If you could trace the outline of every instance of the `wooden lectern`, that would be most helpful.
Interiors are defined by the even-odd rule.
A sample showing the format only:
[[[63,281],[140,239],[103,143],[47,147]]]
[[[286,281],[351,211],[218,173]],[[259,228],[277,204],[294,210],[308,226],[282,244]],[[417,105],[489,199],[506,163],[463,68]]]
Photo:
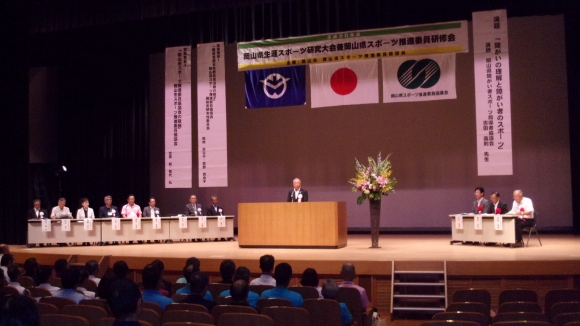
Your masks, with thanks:
[[[310,202],[296,203],[280,202],[278,203],[238,203],[238,245],[243,248],[270,247],[313,248],[341,248],[347,245],[347,233],[346,202]]]

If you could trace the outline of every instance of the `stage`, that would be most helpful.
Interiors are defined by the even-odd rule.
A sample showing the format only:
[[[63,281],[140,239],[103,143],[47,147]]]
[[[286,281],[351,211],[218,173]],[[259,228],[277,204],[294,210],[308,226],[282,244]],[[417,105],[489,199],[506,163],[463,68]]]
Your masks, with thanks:
[[[450,235],[381,235],[378,249],[370,249],[370,235],[348,235],[348,246],[340,249],[273,249],[239,248],[237,241],[171,243],[163,244],[140,244],[109,246],[25,248],[27,246],[11,246],[11,251],[15,256],[17,264],[22,264],[28,257],[36,257],[40,264],[52,265],[56,259],[73,257],[78,263],[110,255],[109,268],[118,260],[125,260],[133,271],[134,280],[140,280],[140,270],[148,263],[155,259],[163,260],[166,267],[166,278],[172,282],[179,277],[186,259],[193,256],[201,259],[201,270],[209,273],[214,280],[218,279],[219,265],[223,259],[233,259],[238,266],[247,266],[252,272],[252,276],[259,276],[258,258],[263,254],[273,254],[277,263],[285,261],[292,265],[295,276],[292,283],[296,284],[302,271],[309,267],[315,268],[322,277],[340,278],[339,273],[342,263],[349,261],[355,264],[359,277],[357,282],[366,288],[374,304],[385,312],[390,306],[390,297],[393,262],[397,266],[429,267],[439,264],[445,268],[448,282],[448,297],[458,288],[481,287],[489,290],[495,303],[500,291],[507,288],[535,288],[542,301],[544,293],[551,289],[580,286],[580,237],[571,235],[541,235],[542,247],[534,235],[530,240],[529,247],[519,248],[508,248],[501,246],[466,245],[458,244],[450,245]]]

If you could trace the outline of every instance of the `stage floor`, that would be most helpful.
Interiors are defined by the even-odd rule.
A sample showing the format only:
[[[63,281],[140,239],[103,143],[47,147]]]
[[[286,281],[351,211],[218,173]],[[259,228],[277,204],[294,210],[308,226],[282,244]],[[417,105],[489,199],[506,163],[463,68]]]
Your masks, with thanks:
[[[213,259],[256,260],[263,254],[273,254],[277,261],[363,261],[529,261],[576,261],[580,260],[580,236],[566,235],[541,235],[542,247],[534,235],[530,240],[529,247],[521,248],[508,248],[500,246],[466,245],[458,244],[450,245],[450,235],[415,235],[381,235],[378,249],[370,249],[370,235],[348,235],[348,246],[340,249],[303,249],[239,248],[237,241],[199,242],[180,242],[168,244],[143,244],[98,246],[82,247],[82,246],[31,248],[24,246],[10,246],[19,264],[23,262],[18,256],[45,255],[70,255],[95,256],[112,255],[113,259],[122,257],[157,258],[179,258],[184,259],[193,256],[203,259]]]

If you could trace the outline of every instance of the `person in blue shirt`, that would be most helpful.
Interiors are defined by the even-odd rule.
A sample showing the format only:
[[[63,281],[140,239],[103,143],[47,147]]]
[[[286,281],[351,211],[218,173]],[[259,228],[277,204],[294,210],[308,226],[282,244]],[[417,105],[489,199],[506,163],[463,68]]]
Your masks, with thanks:
[[[184,275],[185,278],[190,279],[192,274],[199,271],[199,268],[196,268],[196,265],[192,264],[186,266],[183,271]],[[177,290],[175,294],[187,294],[187,295],[191,294],[189,282],[184,287]],[[209,301],[213,301],[213,297],[211,293],[207,290],[203,298]]]
[[[324,299],[327,299],[337,301],[336,298],[338,294],[339,287],[337,283],[332,279],[326,279],[323,284],[321,291]],[[343,326],[348,326],[353,324],[353,320],[352,316],[345,303],[339,302],[341,310],[341,318]]]
[[[110,296],[106,299],[110,310],[115,319],[113,326],[138,326],[142,325],[138,321],[138,316],[142,308],[142,297],[139,288],[135,282],[127,279],[118,279],[112,283]]]
[[[161,272],[158,267],[151,264],[148,264],[143,270],[142,274],[144,290],[142,297],[143,302],[153,302],[158,304],[164,309],[168,304],[175,303],[172,299],[164,296],[159,292],[158,287],[161,280]]]
[[[247,267],[241,266],[236,269],[233,279],[234,283],[238,280],[244,280],[249,285],[250,271]],[[257,308],[257,302],[260,298],[260,295],[254,292],[250,291],[248,293],[247,300],[252,308]],[[231,288],[233,287],[233,283],[229,290],[223,291],[219,296],[231,296]]]
[[[286,263],[281,263],[276,266],[274,273],[274,277],[276,281],[276,287],[273,289],[267,290],[263,292],[261,298],[280,298],[289,300],[293,305],[295,307],[301,307],[304,301],[301,295],[287,288],[290,282],[292,274],[292,269],[290,265]]]
[[[61,297],[68,298],[74,300],[78,304],[82,300],[88,298],[83,294],[77,292],[76,289],[79,284],[80,280],[80,275],[79,271],[75,269],[67,268],[61,272],[61,277],[62,289],[54,294],[55,297]]]
[[[187,259],[186,262],[184,269],[184,274],[185,274],[185,268],[190,265],[194,265],[195,272],[196,271],[200,271],[200,260],[195,257],[191,257]],[[178,283],[188,283],[189,278],[188,276],[184,275],[185,276],[180,278],[175,282]]]

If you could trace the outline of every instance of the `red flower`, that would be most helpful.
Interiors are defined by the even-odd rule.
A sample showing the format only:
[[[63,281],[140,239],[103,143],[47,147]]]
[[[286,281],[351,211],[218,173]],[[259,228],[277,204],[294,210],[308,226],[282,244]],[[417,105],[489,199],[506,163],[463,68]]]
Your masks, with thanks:
[[[482,205],[478,206],[478,211],[480,214],[483,210],[483,207],[481,206]]]
[[[501,208],[497,207],[499,208],[496,208],[496,214],[501,214]]]

